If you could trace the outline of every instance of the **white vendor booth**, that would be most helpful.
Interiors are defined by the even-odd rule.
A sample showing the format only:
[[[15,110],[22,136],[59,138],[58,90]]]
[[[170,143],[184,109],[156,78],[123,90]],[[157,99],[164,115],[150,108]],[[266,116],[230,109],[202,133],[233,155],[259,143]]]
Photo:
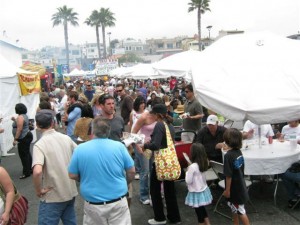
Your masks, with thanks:
[[[18,103],[24,103],[27,107],[28,112],[27,114],[30,119],[34,119],[37,107],[39,103],[39,94],[32,94],[24,96],[21,96],[18,78],[17,73],[26,74],[37,74],[32,72],[26,71],[16,67],[8,61],[0,54],[0,62],[1,66],[0,71],[0,117],[3,118],[2,122],[0,125],[5,130],[4,133],[0,134],[0,140],[1,152],[2,156],[7,155],[9,150],[13,147],[12,123],[11,118],[12,116],[16,116],[15,111],[15,105]],[[35,130],[33,133],[34,141],[36,140]]]
[[[286,122],[300,119],[300,75],[299,77],[300,65],[299,60],[296,56],[300,53],[300,42],[273,34],[268,32],[256,32],[254,33],[249,33],[230,35],[223,37],[204,50],[198,58],[198,63],[192,66],[192,81],[197,98],[202,105],[216,112],[233,121],[244,121],[249,120],[258,125]],[[277,180],[274,193],[274,201],[276,206],[276,195],[278,183],[278,174],[284,173],[291,164],[299,159],[299,145],[297,149],[290,149],[290,143],[279,143],[275,141],[271,144],[262,145],[260,138],[258,142],[251,146],[249,150],[244,150],[243,152],[245,163],[245,174],[252,175],[276,175]]]

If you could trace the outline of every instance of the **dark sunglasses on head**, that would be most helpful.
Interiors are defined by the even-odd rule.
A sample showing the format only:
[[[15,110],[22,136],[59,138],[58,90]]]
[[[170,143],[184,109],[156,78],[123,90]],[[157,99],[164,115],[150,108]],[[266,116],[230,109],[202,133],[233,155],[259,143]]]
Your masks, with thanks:
[[[99,101],[100,104],[104,104],[107,99],[113,99],[113,97],[108,94],[104,94],[100,96],[98,101]]]

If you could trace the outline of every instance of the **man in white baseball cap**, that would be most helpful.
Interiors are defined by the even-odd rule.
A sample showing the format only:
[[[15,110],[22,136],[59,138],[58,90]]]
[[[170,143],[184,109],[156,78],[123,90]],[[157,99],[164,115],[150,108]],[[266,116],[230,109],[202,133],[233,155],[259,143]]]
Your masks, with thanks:
[[[215,115],[209,115],[207,119],[206,126],[200,129],[197,135],[196,142],[203,144],[205,147],[207,155],[209,159],[209,160],[213,160],[218,162],[222,162],[222,154],[221,150],[224,146],[224,142],[223,135],[226,130],[226,128],[222,126],[219,126],[218,123],[219,121],[217,116]]]

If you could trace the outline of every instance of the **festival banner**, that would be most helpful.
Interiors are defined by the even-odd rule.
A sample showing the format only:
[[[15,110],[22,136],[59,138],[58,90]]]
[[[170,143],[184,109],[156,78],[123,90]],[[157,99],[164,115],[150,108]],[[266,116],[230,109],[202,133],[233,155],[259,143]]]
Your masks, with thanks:
[[[108,75],[109,71],[110,71],[117,68],[118,66],[118,60],[103,59],[105,60],[97,61],[96,64],[95,68],[96,70],[96,75]]]
[[[26,95],[34,93],[39,93],[41,89],[40,78],[39,74],[33,75],[18,74],[19,83],[21,92],[21,95],[25,96]]]

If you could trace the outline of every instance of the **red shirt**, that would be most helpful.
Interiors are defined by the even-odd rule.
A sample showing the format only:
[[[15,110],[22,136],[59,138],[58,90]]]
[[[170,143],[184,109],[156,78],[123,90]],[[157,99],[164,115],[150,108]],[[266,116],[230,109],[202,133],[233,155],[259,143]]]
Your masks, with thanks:
[[[176,79],[171,79],[169,83],[170,87],[170,90],[173,90],[177,82]]]

